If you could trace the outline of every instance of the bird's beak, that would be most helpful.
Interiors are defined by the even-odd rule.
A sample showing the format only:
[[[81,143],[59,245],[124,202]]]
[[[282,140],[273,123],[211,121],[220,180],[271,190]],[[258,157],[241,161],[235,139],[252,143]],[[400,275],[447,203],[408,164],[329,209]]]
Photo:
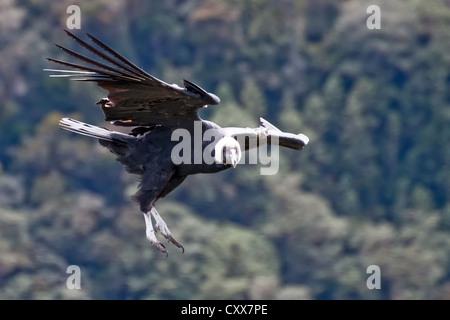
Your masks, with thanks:
[[[236,153],[233,153],[232,159],[231,160],[233,168],[235,168],[237,165],[239,161],[239,160]]]

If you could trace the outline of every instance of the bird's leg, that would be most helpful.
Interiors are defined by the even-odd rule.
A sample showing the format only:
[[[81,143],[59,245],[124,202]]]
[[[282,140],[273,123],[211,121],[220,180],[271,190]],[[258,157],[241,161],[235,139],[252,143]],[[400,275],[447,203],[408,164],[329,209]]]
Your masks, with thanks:
[[[176,246],[176,247],[181,248],[183,253],[184,253],[184,249],[183,245],[176,240],[172,235],[166,224],[157,211],[155,207],[153,207],[150,211],[152,215],[156,222],[155,227],[160,231],[162,235]]]
[[[145,212],[143,213],[144,217],[146,226],[146,236],[150,243],[156,247],[161,252],[166,254],[166,258],[168,254],[166,249],[164,245],[156,238],[155,231],[152,224],[150,212]]]

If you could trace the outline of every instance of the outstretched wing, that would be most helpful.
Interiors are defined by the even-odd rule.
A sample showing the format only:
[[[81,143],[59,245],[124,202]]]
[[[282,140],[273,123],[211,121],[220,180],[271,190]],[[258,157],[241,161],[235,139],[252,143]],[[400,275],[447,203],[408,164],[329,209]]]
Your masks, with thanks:
[[[183,127],[195,120],[200,120],[198,116],[198,109],[210,105],[218,104],[220,100],[216,95],[207,92],[197,85],[186,80],[183,81],[184,88],[174,84],[169,84],[147,73],[120,54],[93,36],[87,35],[94,45],[88,43],[66,30],[67,35],[104,62],[90,58],[59,45],[55,45],[71,56],[79,60],[85,64],[72,63],[50,58],[48,60],[77,70],[44,69],[55,73],[51,77],[68,77],[80,81],[94,81],[109,93],[107,98],[99,101],[105,116],[105,121],[112,121],[115,125],[130,126],[140,126],[163,125],[169,127]]]
[[[260,118],[261,126],[257,128],[251,128],[229,127],[223,128],[226,135],[234,137],[240,144],[243,151],[259,147],[259,146],[269,144],[277,144],[277,145],[294,149],[300,150],[309,143],[309,138],[303,134],[295,134],[284,132],[280,130],[263,118]]]

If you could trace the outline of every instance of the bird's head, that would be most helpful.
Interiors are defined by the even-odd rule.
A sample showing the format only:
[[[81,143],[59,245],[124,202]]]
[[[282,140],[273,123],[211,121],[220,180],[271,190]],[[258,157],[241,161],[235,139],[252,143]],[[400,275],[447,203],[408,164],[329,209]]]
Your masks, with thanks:
[[[239,143],[233,137],[227,136],[219,140],[215,147],[215,159],[216,163],[233,166],[234,169],[241,158],[241,149]]]

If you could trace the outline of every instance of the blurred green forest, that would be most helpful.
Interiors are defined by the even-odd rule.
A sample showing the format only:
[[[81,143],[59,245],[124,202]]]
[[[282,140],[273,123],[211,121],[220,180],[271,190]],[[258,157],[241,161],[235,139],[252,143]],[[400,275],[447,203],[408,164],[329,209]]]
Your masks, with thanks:
[[[450,80],[450,1],[328,0],[130,0],[51,1],[47,0],[1,0],[0,13],[0,299],[450,299]],[[70,4],[81,8],[81,30],[72,30],[83,38],[88,31],[155,76],[172,84],[188,78],[221,98],[222,104],[205,109],[201,116],[224,126],[257,126],[260,115],[285,131],[308,134],[311,143],[301,152],[281,148],[280,170],[276,175],[262,176],[258,165],[242,165],[218,174],[190,176],[179,188],[156,204],[175,237],[187,248],[184,254],[170,245],[168,259],[154,249],[146,240],[144,220],[137,204],[130,199],[138,184],[137,177],[127,174],[111,153],[92,139],[59,130],[57,121],[66,115],[104,127],[103,115],[95,102],[106,94],[93,84],[50,78],[42,69],[55,67],[43,58],[67,58],[52,44],[57,43],[74,48],[74,43],[64,35]],[[81,290],[69,290],[66,285],[68,265],[81,267]],[[381,289],[366,288],[369,265],[381,267]],[[369,5],[380,6],[381,29],[368,29]]]

